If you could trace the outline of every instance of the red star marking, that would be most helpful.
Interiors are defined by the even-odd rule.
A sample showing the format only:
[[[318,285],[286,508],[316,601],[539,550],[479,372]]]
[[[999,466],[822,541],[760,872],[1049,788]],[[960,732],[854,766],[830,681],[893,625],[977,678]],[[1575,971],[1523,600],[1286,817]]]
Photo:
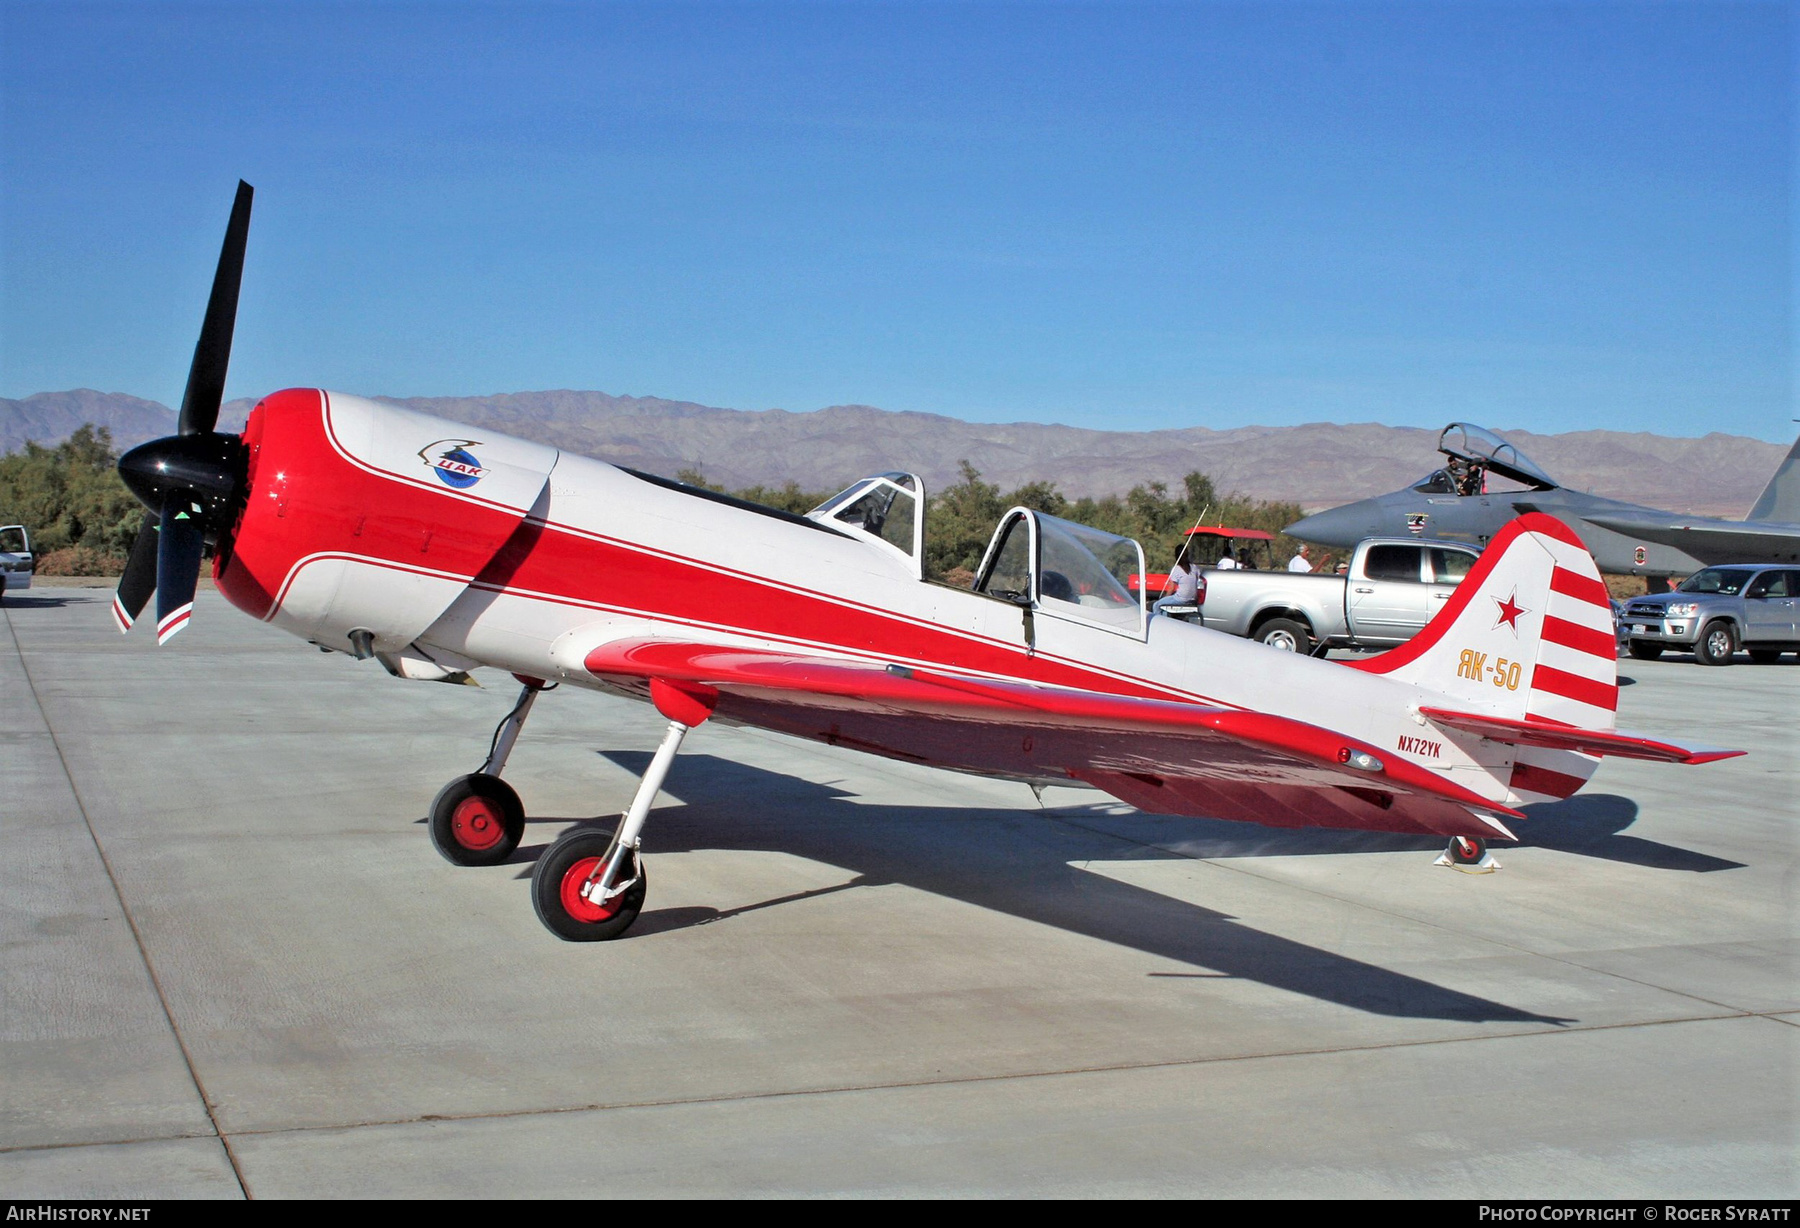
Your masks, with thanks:
[[[1498,608],[1498,614],[1495,627],[1506,624],[1517,634],[1517,621],[1520,616],[1530,611],[1516,604],[1516,589],[1506,600],[1494,599]]]

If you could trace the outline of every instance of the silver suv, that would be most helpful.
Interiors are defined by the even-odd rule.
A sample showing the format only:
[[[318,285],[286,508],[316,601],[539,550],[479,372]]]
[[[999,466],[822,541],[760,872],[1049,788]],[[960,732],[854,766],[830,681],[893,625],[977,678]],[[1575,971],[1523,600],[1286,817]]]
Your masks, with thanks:
[[[1692,650],[1697,661],[1710,665],[1727,665],[1741,646],[1759,663],[1773,663],[1786,651],[1800,651],[1800,569],[1791,565],[1753,564],[1709,567],[1689,577],[1676,591],[1632,599],[1622,615],[1631,657],[1655,660],[1664,650]]]

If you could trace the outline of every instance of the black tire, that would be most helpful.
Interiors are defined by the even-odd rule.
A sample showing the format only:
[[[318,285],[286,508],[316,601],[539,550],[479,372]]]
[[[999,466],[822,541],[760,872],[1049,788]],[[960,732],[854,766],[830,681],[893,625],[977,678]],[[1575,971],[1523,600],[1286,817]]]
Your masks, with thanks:
[[[571,942],[605,941],[619,937],[636,921],[647,895],[647,875],[642,861],[635,852],[627,853],[618,880],[636,879],[628,889],[605,906],[591,906],[579,898],[579,890],[612,846],[611,834],[587,829],[575,829],[564,834],[541,858],[534,869],[531,888],[534,908],[541,922],[558,937]]]
[[[1483,859],[1487,851],[1485,841],[1478,838],[1452,837],[1448,843],[1447,854],[1453,865],[1476,865]]]
[[[486,866],[504,863],[518,846],[525,829],[525,813],[521,801],[512,787],[496,776],[478,773],[458,777],[445,784],[431,804],[429,830],[434,847],[447,861],[460,866]]]
[[[1276,649],[1307,655],[1312,651],[1311,635],[1305,625],[1289,619],[1274,618],[1259,627],[1254,637],[1257,642]]]
[[[1752,661],[1758,664],[1772,664],[1777,663],[1782,655],[1783,649],[1752,648],[1748,650]]]
[[[1664,650],[1664,645],[1631,641],[1628,646],[1629,655],[1633,658],[1641,660],[1656,660],[1660,658]]]
[[[1694,648],[1696,660],[1700,663],[1711,666],[1725,666],[1730,664],[1737,647],[1736,636],[1731,624],[1723,620],[1712,620],[1702,627]]]

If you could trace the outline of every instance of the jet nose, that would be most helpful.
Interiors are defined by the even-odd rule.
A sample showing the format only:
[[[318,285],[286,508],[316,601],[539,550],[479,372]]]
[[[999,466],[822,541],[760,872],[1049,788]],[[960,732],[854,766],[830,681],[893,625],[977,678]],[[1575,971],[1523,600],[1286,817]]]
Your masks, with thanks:
[[[1289,535],[1316,544],[1344,549],[1353,548],[1356,544],[1376,531],[1378,511],[1371,500],[1364,500],[1314,514],[1286,527],[1284,532]]]

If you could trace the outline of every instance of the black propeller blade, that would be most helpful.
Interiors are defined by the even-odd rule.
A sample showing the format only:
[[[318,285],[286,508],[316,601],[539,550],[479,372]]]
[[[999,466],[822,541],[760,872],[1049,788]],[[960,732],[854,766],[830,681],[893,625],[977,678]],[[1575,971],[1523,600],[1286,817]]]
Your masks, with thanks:
[[[253,194],[252,186],[240,180],[180,410],[177,433],[187,435],[212,432],[218,419],[227,374],[244,263]]]
[[[156,561],[157,633],[159,646],[184,628],[190,616],[196,589],[204,541],[200,521],[186,508],[173,503],[165,505],[160,520]]]
[[[120,477],[150,511],[136,537],[112,609],[121,631],[128,631],[154,590],[157,595],[159,645],[184,628],[191,612],[204,544],[226,529],[245,485],[245,451],[240,437],[216,433],[228,368],[247,241],[253,189],[240,180],[181,405],[177,434],[133,448],[119,462]]]
[[[135,539],[113,603],[113,614],[121,632],[128,632],[156,588],[157,534],[158,516],[147,512]]]

